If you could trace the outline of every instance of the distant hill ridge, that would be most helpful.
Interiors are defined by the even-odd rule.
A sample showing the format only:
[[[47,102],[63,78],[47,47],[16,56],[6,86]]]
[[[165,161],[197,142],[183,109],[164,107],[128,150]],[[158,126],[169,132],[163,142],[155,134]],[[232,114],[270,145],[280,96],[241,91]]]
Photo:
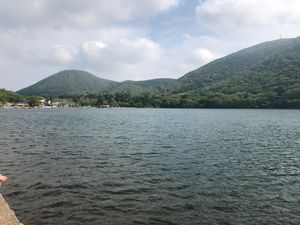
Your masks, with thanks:
[[[186,74],[174,82],[166,86],[167,93],[180,95],[184,94],[191,95],[187,98],[194,98],[193,103],[197,107],[226,107],[273,108],[300,108],[300,37],[297,38],[283,39],[262,43],[242,50],[211,62],[197,69]]]
[[[82,95],[89,94],[96,94],[100,93],[104,91],[120,90],[128,90],[128,88],[132,88],[136,90],[159,86],[173,81],[173,79],[166,78],[141,81],[130,81],[118,82],[101,78],[94,75],[85,71],[77,70],[65,70],[59,72],[40,81],[26,88],[22,89],[17,92],[20,94],[29,95],[33,95],[49,97],[66,96]]]
[[[29,95],[56,96],[70,96],[74,95],[95,94],[106,92],[111,94],[120,93],[129,93],[137,95],[149,93],[159,96],[157,101],[163,101],[162,106],[187,107],[245,107],[254,108],[285,107],[300,108],[300,38],[281,39],[262,43],[245,49],[213,61],[197,69],[186,74],[177,80],[169,79],[158,79],[142,81],[130,81],[118,82],[102,79],[84,71],[70,70],[62,71],[43,80],[27,88],[18,91],[18,93]],[[131,102],[136,101],[131,98]],[[162,95],[164,99],[160,99]]]
[[[291,50],[295,47],[300,45],[300,38],[285,39],[281,39],[262,43],[239,51],[224,57],[220,58],[209,63],[197,69],[186,74],[177,80],[177,84],[180,84],[180,88],[179,92],[185,91],[189,91],[203,87],[208,84],[210,85],[212,81],[216,81],[229,80],[238,75],[243,75],[242,73],[247,71],[251,69],[272,57],[278,54],[284,56],[285,52]]]

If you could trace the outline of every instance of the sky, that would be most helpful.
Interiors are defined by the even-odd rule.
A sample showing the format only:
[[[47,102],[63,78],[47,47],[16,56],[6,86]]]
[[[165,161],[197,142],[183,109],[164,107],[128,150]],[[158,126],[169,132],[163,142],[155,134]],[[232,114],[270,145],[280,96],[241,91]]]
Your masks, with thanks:
[[[280,38],[292,38],[300,35],[300,0],[147,0],[9,0],[0,0],[0,88],[16,91],[62,70],[69,69],[85,70],[100,77],[117,81],[130,80],[142,80],[165,77],[177,78],[215,59],[261,42],[273,40]]]

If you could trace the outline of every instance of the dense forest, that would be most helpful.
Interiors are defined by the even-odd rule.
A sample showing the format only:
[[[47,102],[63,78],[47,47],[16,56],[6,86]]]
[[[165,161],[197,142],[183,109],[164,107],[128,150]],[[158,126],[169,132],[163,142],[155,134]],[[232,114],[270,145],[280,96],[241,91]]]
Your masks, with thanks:
[[[261,94],[250,94],[246,92],[238,92],[233,94],[213,93],[208,93],[205,95],[199,95],[191,93],[181,94],[173,94],[165,95],[148,92],[142,94],[120,93],[110,94],[112,93],[105,93],[97,95],[92,94],[79,96],[61,97],[60,99],[70,100],[79,105],[84,106],[97,106],[109,104],[114,107],[149,107],[172,108],[300,108],[300,104],[299,89],[297,91],[298,97],[293,94],[289,96],[279,98],[271,92],[269,96]]]
[[[25,102],[29,104],[31,106],[37,106],[39,105],[39,101],[40,97],[34,96],[27,96],[18,94],[11,91],[6,90],[4,89],[0,89],[0,105],[3,105],[9,102],[14,103]]]

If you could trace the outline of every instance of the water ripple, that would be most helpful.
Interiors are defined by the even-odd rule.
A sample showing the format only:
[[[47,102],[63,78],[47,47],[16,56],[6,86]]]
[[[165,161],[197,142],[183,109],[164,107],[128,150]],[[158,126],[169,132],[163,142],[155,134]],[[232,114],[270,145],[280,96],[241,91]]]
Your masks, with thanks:
[[[0,171],[11,178],[2,188],[3,193],[23,223],[29,225],[82,225],[108,224],[137,225],[159,224],[170,225],[228,224],[233,225],[246,224],[300,224],[300,111],[294,110],[213,110],[147,109],[125,109],[107,110],[91,109],[13,110],[0,110]]]

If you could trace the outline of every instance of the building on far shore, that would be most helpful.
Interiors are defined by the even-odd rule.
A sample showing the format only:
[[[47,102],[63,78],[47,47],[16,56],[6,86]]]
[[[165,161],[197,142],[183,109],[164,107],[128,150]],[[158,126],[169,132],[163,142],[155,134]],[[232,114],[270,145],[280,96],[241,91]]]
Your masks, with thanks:
[[[46,100],[44,98],[40,98],[42,99],[39,99],[39,107],[43,108],[44,107],[46,106]]]
[[[105,105],[100,105],[99,108],[110,108],[111,106],[107,104]]]

